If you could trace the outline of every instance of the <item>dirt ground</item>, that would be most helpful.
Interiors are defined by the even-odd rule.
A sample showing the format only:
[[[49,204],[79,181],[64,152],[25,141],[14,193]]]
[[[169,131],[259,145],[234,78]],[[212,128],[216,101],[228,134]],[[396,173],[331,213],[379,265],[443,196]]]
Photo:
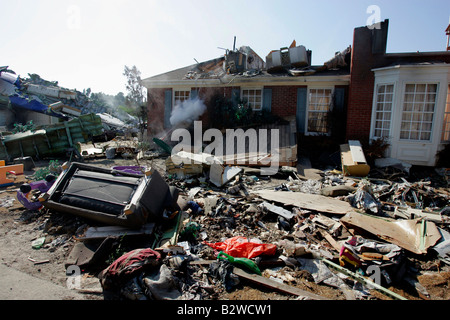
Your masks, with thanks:
[[[30,181],[29,177],[40,168],[48,167],[48,161],[35,162],[36,166],[32,171],[15,177],[15,184],[12,186],[0,188],[0,263],[4,265],[43,280],[63,286],[67,286],[67,280],[65,262],[76,241],[72,236],[80,226],[86,223],[83,219],[56,213],[45,212],[33,213],[26,210],[16,197],[16,191],[23,183]],[[450,271],[448,267],[436,261],[419,261],[420,276],[418,278],[420,284],[424,286],[430,295],[429,300],[450,300]],[[220,299],[225,300],[296,300],[297,296],[291,296],[258,286],[254,284],[242,281],[240,286],[232,292],[220,292]],[[345,300],[343,293],[335,288],[325,285],[317,285],[308,275],[297,274],[295,278],[289,285],[320,295],[333,300]],[[104,298],[98,279],[94,277],[85,276],[83,280],[84,297],[88,300],[103,300]],[[121,158],[110,160],[103,157],[95,159],[86,159],[85,163],[109,168],[118,165],[136,165],[135,160],[126,160]],[[388,288],[411,300],[420,300],[424,299],[413,292],[397,288]],[[152,166],[161,172],[165,171],[164,158],[159,158],[152,161],[147,161],[141,165]],[[32,248],[32,242],[45,235],[45,244],[39,249]],[[390,298],[375,292],[374,296],[381,300],[389,300]]]

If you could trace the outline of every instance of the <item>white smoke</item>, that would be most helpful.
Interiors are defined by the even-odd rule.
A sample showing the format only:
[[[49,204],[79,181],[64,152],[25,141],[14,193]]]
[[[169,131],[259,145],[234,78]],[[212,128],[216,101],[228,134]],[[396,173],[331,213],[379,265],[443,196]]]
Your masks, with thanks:
[[[174,108],[171,114],[170,121],[171,125],[174,126],[182,122],[187,122],[191,123],[196,120],[206,111],[206,107],[202,100],[196,98],[183,101],[181,104],[177,104]]]

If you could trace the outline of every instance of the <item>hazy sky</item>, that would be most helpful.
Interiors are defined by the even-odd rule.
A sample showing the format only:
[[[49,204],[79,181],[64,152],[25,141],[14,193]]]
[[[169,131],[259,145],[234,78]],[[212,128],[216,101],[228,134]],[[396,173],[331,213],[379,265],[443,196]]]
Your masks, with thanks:
[[[264,59],[269,52],[290,45],[295,38],[297,45],[303,45],[312,52],[313,64],[320,65],[352,44],[354,28],[389,18],[388,52],[435,51],[445,51],[446,39],[445,30],[449,23],[450,13],[450,0],[389,0],[318,0],[314,1],[284,0],[229,0],[225,1],[211,0],[70,0],[19,0],[11,1],[1,0],[0,5],[1,19],[0,66],[7,65],[22,77],[27,77],[29,73],[36,73],[46,80],[58,81],[60,86],[81,91],[90,87],[92,91],[113,94],[126,91],[123,73],[124,66],[136,65],[145,78],[199,62],[222,56],[225,52],[222,48],[232,49],[235,35],[237,48],[247,44]]]

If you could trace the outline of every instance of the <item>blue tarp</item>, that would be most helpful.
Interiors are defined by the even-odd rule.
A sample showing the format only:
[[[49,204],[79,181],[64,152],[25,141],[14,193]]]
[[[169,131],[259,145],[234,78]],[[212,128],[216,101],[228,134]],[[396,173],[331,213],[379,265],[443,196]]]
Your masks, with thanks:
[[[37,100],[29,100],[25,98],[15,95],[11,96],[9,96],[10,101],[13,107],[16,107],[45,114],[67,120],[70,118],[55,112],[49,107],[48,106],[43,104]]]

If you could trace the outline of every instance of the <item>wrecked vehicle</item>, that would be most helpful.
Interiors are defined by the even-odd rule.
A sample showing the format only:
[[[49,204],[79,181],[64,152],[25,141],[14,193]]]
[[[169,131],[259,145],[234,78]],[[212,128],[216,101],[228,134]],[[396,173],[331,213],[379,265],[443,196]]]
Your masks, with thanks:
[[[74,162],[67,170],[60,175],[52,187],[39,198],[45,208],[52,209],[60,212],[73,214],[110,225],[114,225],[137,228],[150,221],[161,221],[165,210],[176,211],[177,207],[176,201],[178,196],[177,189],[168,185],[157,171],[149,172],[140,175],[118,170],[102,168]]]

